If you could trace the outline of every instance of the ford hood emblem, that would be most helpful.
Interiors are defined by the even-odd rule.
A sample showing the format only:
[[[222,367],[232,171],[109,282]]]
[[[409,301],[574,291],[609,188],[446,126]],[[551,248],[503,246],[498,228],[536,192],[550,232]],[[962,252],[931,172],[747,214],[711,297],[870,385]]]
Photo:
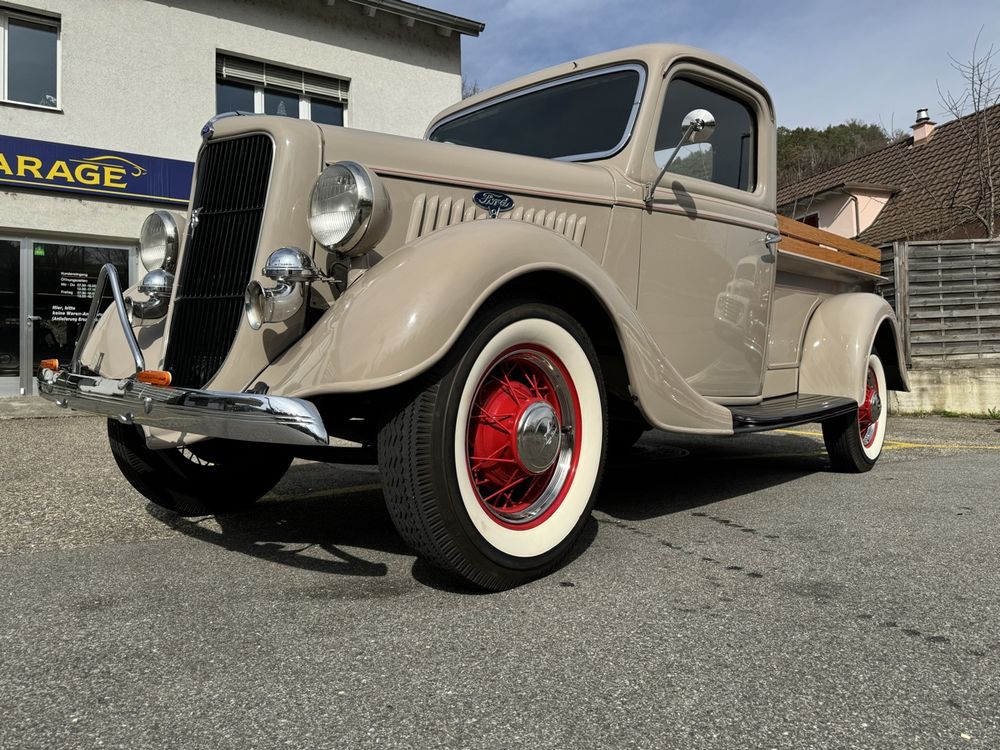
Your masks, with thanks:
[[[514,207],[514,200],[508,195],[504,193],[496,191],[484,190],[476,193],[473,198],[473,202],[478,206],[486,210],[491,218],[495,218],[501,213],[509,211]]]

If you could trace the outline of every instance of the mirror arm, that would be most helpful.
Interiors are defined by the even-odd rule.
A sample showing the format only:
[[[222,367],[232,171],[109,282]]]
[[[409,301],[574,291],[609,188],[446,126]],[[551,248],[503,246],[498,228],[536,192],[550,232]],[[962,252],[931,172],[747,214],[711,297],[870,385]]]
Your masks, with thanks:
[[[646,186],[644,197],[644,203],[649,204],[652,202],[654,191],[679,153],[681,147],[687,144],[688,140],[693,133],[702,130],[704,123],[700,120],[694,120],[688,126],[683,133],[681,138],[656,178],[653,182]]]

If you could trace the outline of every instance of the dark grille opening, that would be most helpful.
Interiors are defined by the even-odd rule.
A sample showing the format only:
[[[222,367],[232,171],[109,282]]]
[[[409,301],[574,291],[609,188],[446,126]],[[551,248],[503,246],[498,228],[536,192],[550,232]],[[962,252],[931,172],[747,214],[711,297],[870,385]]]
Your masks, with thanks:
[[[230,350],[241,322],[244,291],[252,276],[270,175],[274,145],[266,135],[252,135],[208,144],[202,151],[197,168],[197,184],[192,207],[197,213],[197,225],[189,234],[181,262],[181,269],[172,304],[174,308],[164,368],[171,372],[173,385],[191,388],[202,388],[218,371]]]

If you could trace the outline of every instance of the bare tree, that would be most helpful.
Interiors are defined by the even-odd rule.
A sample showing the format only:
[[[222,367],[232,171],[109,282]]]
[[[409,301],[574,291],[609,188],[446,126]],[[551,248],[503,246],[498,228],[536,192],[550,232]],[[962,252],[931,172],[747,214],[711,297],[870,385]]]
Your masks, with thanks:
[[[971,181],[975,188],[973,195],[958,197],[956,190],[952,197],[954,204],[968,212],[970,219],[983,226],[987,237],[995,237],[1000,229],[1000,145],[993,114],[986,111],[1000,104],[1000,69],[997,65],[998,50],[992,44],[983,51],[980,46],[981,29],[968,60],[961,61],[950,55],[951,65],[960,75],[964,83],[961,92],[957,94],[937,88],[941,102],[946,111],[956,118],[961,135],[968,145],[962,178]]]
[[[469,80],[463,73],[462,78],[462,99],[466,99],[477,94],[482,90],[479,85],[477,80]]]

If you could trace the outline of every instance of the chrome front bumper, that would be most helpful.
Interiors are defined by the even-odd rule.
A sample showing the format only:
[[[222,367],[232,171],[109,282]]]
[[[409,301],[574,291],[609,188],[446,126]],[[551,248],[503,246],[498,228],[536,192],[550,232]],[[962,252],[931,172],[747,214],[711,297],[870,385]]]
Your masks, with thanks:
[[[121,421],[203,436],[255,442],[313,446],[329,444],[328,434],[318,410],[308,401],[288,397],[217,391],[208,391],[148,385],[131,378],[114,379],[41,368],[37,378],[40,395],[60,406],[110,417]]]

